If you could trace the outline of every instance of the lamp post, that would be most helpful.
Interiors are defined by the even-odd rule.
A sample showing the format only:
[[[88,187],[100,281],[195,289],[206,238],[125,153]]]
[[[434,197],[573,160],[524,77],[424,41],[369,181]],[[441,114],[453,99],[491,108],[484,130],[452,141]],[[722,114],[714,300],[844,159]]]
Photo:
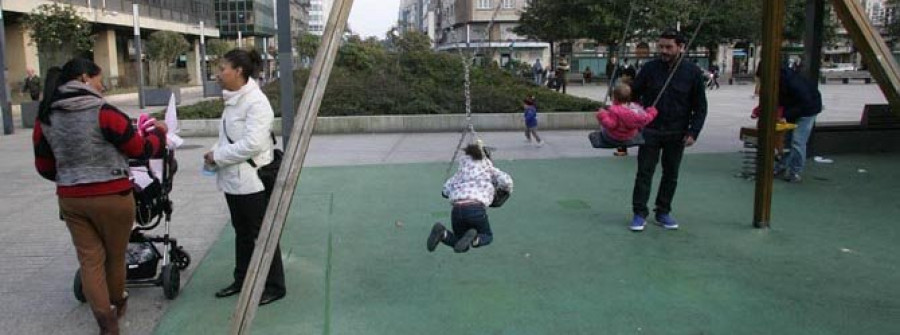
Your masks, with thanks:
[[[205,30],[204,21],[200,21],[200,55],[201,59],[200,63],[201,67],[201,80],[200,80],[202,87],[203,97],[207,97],[207,85],[206,85],[208,78],[207,69],[207,65],[205,41]]]
[[[143,62],[140,31],[139,8],[139,4],[135,3],[133,6],[133,14],[134,36],[134,44],[137,61],[135,62],[138,69],[138,86],[139,108],[144,109],[145,108],[144,99],[144,83]]]
[[[3,135],[9,135],[14,133],[14,127],[12,113],[9,98],[9,92],[6,75],[5,50],[5,33],[2,9],[0,9],[0,82],[4,85],[0,91],[0,110],[2,110]],[[0,7],[2,7],[2,0],[0,0]]]

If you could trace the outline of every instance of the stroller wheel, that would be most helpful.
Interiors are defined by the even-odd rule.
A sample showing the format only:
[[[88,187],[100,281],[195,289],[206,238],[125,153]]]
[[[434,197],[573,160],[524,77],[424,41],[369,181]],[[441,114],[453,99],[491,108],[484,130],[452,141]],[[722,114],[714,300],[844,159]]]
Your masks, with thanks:
[[[168,264],[163,266],[161,275],[162,279],[162,284],[165,298],[172,300],[178,296],[180,289],[180,271],[175,264]]]
[[[179,270],[184,270],[191,264],[191,259],[188,253],[184,251],[183,247],[179,247],[173,250],[172,254],[172,258],[174,263]]]
[[[86,302],[86,298],[84,294],[83,289],[81,274],[80,267],[76,272],[74,277],[73,286],[73,292],[76,299],[81,302]]]

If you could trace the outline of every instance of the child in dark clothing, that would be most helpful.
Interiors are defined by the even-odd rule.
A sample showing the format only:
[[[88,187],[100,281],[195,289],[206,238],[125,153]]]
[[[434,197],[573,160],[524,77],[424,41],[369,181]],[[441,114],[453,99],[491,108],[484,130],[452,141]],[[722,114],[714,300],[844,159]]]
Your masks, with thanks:
[[[451,220],[452,224],[452,232],[439,222],[435,223],[427,240],[427,250],[432,253],[440,242],[454,248],[455,252],[466,252],[471,247],[478,247],[490,244],[493,238],[486,210],[488,205],[492,203],[497,188],[512,192],[513,184],[512,178],[506,173],[494,167],[490,159],[486,157],[483,147],[479,144],[470,144],[464,149],[465,155],[460,157],[458,171],[444,185],[442,195],[450,200],[452,204]]]
[[[537,146],[542,146],[543,142],[538,135],[536,131],[538,125],[537,114],[537,108],[534,99],[531,97],[524,99],[524,119],[526,128],[525,132],[526,142],[531,143],[533,136],[537,143]]]

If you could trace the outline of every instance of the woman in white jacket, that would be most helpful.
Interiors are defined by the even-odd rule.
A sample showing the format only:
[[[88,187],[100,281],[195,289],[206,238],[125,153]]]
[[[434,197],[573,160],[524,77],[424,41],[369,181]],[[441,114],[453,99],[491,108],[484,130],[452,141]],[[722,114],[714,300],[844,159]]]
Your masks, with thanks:
[[[255,169],[269,164],[273,158],[273,142],[270,136],[274,113],[269,101],[251,75],[258,73],[262,63],[260,55],[255,51],[235,49],[225,54],[220,65],[218,79],[223,88],[225,106],[219,126],[219,137],[214,147],[204,155],[205,164],[217,172],[217,187],[224,192],[235,232],[235,252],[236,262],[233,274],[234,282],[214,294],[218,298],[231,296],[240,292],[268,204],[269,196]],[[264,305],[283,298],[286,293],[280,247],[276,251],[259,305]]]

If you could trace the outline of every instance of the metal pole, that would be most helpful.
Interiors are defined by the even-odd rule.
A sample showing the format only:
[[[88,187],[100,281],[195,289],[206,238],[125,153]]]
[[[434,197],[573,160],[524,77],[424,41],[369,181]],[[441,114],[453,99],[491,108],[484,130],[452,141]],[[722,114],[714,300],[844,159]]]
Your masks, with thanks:
[[[281,114],[283,143],[288,143],[294,123],[294,95],[293,66],[291,34],[290,0],[277,0],[277,18],[276,23],[278,26],[278,73],[280,93],[279,98],[279,109]]]
[[[238,48],[242,48],[243,47],[242,36],[242,31],[238,30],[237,35],[238,35],[237,40]]]
[[[763,35],[760,104],[762,112],[757,125],[759,141],[759,150],[757,156],[757,171],[753,223],[756,228],[769,228],[771,219],[771,206],[773,190],[774,146],[776,118],[776,111],[778,104],[778,95],[781,43],[785,11],[785,6],[783,0],[765,0],[763,15]]]
[[[201,63],[200,61],[201,69],[201,83],[202,87],[203,97],[207,97],[208,93],[207,86],[208,77],[207,68],[207,59],[205,43],[205,28],[204,21],[200,21],[200,51]]]
[[[139,9],[139,4],[135,3],[133,6],[134,41],[136,57],[137,58],[136,65],[138,69],[138,86],[139,108],[144,109],[145,108],[144,99],[144,84],[143,61],[141,43]]]
[[[0,91],[0,109],[2,109],[3,133],[7,135],[13,134],[14,130],[13,118],[9,98],[9,86],[7,82],[7,78],[5,56],[6,47],[4,21],[2,10],[2,0],[0,0],[0,83],[3,83],[4,87]]]

